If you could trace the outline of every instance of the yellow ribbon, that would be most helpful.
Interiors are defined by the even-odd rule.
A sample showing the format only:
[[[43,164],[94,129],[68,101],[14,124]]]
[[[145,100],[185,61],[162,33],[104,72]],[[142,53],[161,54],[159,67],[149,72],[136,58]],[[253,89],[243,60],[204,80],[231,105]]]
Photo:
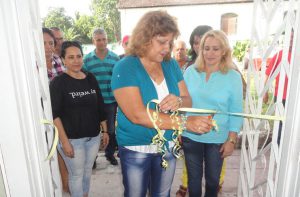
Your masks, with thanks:
[[[56,148],[58,144],[59,139],[58,136],[58,132],[57,128],[53,123],[53,122],[43,119],[41,121],[42,124],[46,124],[51,125],[54,129],[54,137],[52,145],[49,153],[46,159],[45,160],[45,161],[50,160],[53,156],[56,150]]]
[[[183,130],[183,129],[179,123],[179,120],[178,115],[179,115],[178,111],[173,112],[170,116],[170,117],[172,121],[173,124],[176,121],[178,125],[177,124],[178,128],[177,126],[178,129],[175,129],[177,128],[173,126],[172,128],[174,131],[172,135],[172,139],[174,143],[174,146],[172,150],[173,154],[176,158],[180,158],[184,155],[180,152],[181,146],[179,142],[178,137],[179,136],[182,134]]]
[[[162,132],[157,124],[157,122],[162,122],[159,118],[159,111],[158,107],[159,101],[160,100],[154,99],[147,103],[147,113],[154,127],[158,134],[154,136],[152,140],[152,144],[156,144],[158,148],[158,152],[162,154],[162,167],[166,169],[168,166],[168,162],[164,159],[166,150],[165,145],[166,140],[163,135]],[[223,114],[227,115],[238,116],[246,118],[250,118],[268,120],[277,120],[284,121],[284,117],[275,116],[269,115],[258,115],[242,113],[221,112],[221,111],[203,109],[189,108],[179,108],[178,110],[172,113],[170,117],[173,123],[175,120],[178,124],[178,112],[188,112],[204,114]],[[171,128],[174,130],[172,137],[172,141],[173,140],[175,144],[172,151],[174,156],[177,158],[179,158],[183,155],[179,152],[181,148],[181,147],[178,140],[178,136],[183,132],[181,127],[179,126],[178,125],[178,130],[174,127]],[[150,103],[155,103],[156,105],[155,110],[151,115],[150,108]],[[218,126],[215,120],[213,120],[213,124],[216,131],[218,131]]]
[[[150,101],[147,105],[147,113],[150,119],[153,124],[153,125],[157,132],[157,136],[156,134],[152,139],[152,144],[157,145],[158,151],[158,152],[162,154],[162,162],[161,164],[164,169],[166,169],[168,166],[168,162],[164,159],[165,155],[165,144],[166,140],[163,135],[162,132],[157,124],[157,122],[161,122],[158,115],[159,113],[158,105],[156,105],[156,111],[153,111],[151,115],[150,108],[150,103],[151,103]]]
[[[236,116],[240,116],[246,118],[262,119],[265,120],[273,120],[284,121],[285,119],[284,117],[268,115],[257,115],[253,114],[239,113],[223,112],[214,110],[201,109],[193,108],[179,108],[178,111],[185,112],[199,113],[210,114],[222,114]],[[159,101],[156,99],[149,101],[157,104],[159,104]]]

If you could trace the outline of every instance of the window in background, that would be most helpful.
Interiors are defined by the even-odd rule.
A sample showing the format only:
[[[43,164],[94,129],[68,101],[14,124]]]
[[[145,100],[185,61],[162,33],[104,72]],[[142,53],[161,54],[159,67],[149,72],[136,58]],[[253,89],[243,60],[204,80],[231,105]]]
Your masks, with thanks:
[[[235,35],[237,32],[237,23],[238,15],[234,13],[226,13],[221,16],[221,30],[225,32],[228,36],[231,35]]]

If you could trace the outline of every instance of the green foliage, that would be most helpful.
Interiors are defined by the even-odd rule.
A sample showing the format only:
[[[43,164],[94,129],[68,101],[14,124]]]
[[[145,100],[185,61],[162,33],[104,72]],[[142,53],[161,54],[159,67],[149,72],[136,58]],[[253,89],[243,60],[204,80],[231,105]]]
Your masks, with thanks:
[[[242,62],[243,59],[249,47],[250,42],[249,40],[245,40],[243,41],[237,41],[233,48],[233,55],[237,60],[238,62]]]
[[[44,19],[43,26],[50,28],[53,27],[57,27],[61,29],[64,33],[64,36],[65,40],[74,40],[79,36],[76,31],[74,27],[74,21],[72,17],[66,15],[65,13],[65,9],[63,8],[51,8],[50,12],[47,15]]]
[[[95,17],[86,15],[79,15],[79,13],[77,13],[75,22],[74,27],[75,28],[78,35],[79,35],[77,39],[79,41],[84,44],[90,44],[91,42],[92,32],[95,27],[96,27],[95,22]]]
[[[73,28],[68,28],[70,29],[65,29],[64,32],[64,36],[65,40],[67,40],[71,41],[76,40],[78,41],[78,37],[81,35],[77,34],[76,30]]]
[[[117,0],[93,0],[91,6],[92,12],[96,19],[96,26],[104,28],[107,33],[109,42],[115,42],[120,39],[120,31],[121,27],[120,22],[120,14],[117,9],[116,7],[117,3]]]
[[[72,28],[74,20],[73,22],[73,19],[71,17],[66,15],[65,13],[65,9],[63,8],[51,8],[49,12],[45,18],[44,19],[43,26],[50,28],[51,27],[57,27],[61,29],[67,29]]]
[[[84,44],[90,44],[91,42],[92,31],[96,28],[99,27],[103,28],[107,33],[108,38],[109,42],[115,42],[120,40],[121,25],[120,24],[120,15],[116,7],[118,0],[93,0],[91,6],[92,16],[76,14],[75,20],[69,16],[65,14],[65,8],[52,8],[49,12],[47,16],[43,20],[43,26],[48,27],[56,27],[60,28],[64,32],[65,40],[77,40]]]

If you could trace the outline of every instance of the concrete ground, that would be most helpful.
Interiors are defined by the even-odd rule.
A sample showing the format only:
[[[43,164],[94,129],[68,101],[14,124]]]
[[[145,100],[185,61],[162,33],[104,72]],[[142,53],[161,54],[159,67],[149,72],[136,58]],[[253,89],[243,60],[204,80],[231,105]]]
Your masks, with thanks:
[[[99,152],[97,162],[97,168],[93,172],[91,183],[91,187],[89,197],[123,197],[123,192],[122,177],[121,172],[120,165],[116,166],[112,166],[106,159],[103,152]],[[226,171],[225,180],[222,191],[218,197],[233,197],[237,196],[238,176],[239,172],[240,156],[240,150],[235,150],[232,156],[227,159]],[[183,164],[182,160],[178,160],[174,180],[171,192],[171,197],[175,197],[175,194],[181,183],[181,177]],[[260,173],[264,170],[261,164],[257,169],[257,173]],[[68,194],[64,194],[63,197],[68,197]]]

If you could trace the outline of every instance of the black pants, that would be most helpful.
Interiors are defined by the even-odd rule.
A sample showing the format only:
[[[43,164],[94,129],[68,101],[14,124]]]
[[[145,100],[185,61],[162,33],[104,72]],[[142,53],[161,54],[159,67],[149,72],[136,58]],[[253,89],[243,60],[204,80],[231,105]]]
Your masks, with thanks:
[[[110,157],[113,156],[118,145],[117,144],[115,132],[115,124],[116,118],[117,104],[115,101],[114,103],[106,104],[104,109],[106,113],[107,117],[107,123],[109,138],[109,143],[105,150],[105,155],[106,157]]]

